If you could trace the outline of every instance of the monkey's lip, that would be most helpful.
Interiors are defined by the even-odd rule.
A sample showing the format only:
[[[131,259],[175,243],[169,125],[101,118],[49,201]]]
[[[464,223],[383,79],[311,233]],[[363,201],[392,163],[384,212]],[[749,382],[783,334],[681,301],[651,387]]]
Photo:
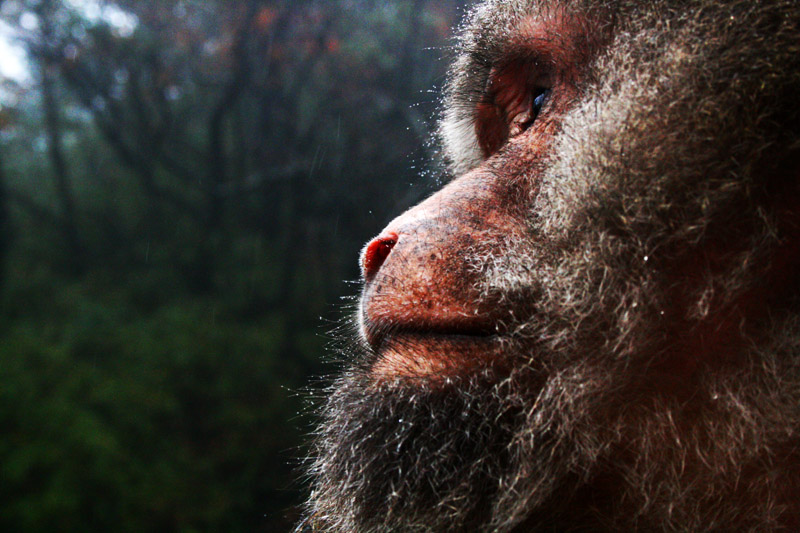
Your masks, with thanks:
[[[406,325],[396,325],[384,328],[365,328],[365,337],[376,356],[372,364],[371,371],[376,374],[389,377],[462,374],[496,356],[501,352],[502,336],[492,326],[461,323],[421,327]]]
[[[493,324],[482,321],[461,320],[457,319],[451,320],[442,319],[433,321],[401,323],[389,320],[365,320],[362,326],[363,336],[374,352],[379,353],[388,345],[404,338],[437,340],[478,341],[495,338],[500,335],[498,328]]]

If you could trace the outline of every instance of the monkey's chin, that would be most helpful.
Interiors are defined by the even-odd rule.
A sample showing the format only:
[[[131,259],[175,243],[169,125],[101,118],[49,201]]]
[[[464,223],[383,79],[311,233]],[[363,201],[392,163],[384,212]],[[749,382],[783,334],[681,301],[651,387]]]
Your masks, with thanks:
[[[452,377],[461,377],[483,371],[488,368],[494,368],[502,363],[503,344],[501,336],[494,336],[430,333],[408,333],[400,335],[395,335],[384,341],[370,370],[373,376],[380,379],[417,378],[443,382]]]

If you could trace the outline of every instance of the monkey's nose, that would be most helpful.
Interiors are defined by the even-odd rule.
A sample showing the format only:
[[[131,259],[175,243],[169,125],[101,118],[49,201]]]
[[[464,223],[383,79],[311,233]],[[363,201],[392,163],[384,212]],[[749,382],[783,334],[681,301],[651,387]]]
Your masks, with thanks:
[[[373,278],[381,267],[398,240],[398,235],[392,232],[380,236],[369,243],[365,248],[362,254],[361,260],[362,274],[364,279],[368,281]]]

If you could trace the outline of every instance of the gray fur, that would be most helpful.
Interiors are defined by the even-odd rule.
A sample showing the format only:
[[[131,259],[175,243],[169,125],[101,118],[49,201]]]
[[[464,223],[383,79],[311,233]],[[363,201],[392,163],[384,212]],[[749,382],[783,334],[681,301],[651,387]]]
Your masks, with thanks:
[[[480,274],[482,294],[511,303],[519,312],[507,350],[517,370],[501,379],[488,370],[443,390],[421,382],[376,383],[357,367],[341,377],[325,407],[310,471],[315,487],[307,508],[316,532],[498,531],[775,531],[800,517],[800,466],[800,318],[797,294],[786,294],[786,304],[753,323],[738,324],[745,339],[739,365],[704,360],[693,383],[675,383],[675,395],[651,393],[664,385],[652,367],[682,348],[682,333],[703,331],[710,318],[734,312],[738,296],[761,289],[775,251],[783,242],[765,163],[796,152],[800,131],[800,2],[687,0],[678,2],[550,2],[545,9],[590,11],[599,7],[617,15],[614,40],[590,67],[580,101],[565,119],[536,197],[530,199],[530,234],[526,241],[508,239],[504,253],[477,248],[464,260]],[[476,7],[466,24],[447,94],[441,129],[445,151],[456,176],[483,163],[471,115],[482,94],[491,65],[516,23],[541,3],[491,1]],[[718,243],[731,250],[722,268],[710,267],[691,279],[673,278],[674,267],[692,261],[701,250]],[[796,278],[786,290],[797,291]]]

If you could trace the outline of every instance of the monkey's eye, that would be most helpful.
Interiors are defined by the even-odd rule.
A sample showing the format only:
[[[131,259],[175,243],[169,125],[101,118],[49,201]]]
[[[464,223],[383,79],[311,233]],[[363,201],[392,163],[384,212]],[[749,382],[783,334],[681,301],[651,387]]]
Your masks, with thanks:
[[[538,116],[539,113],[546,101],[549,97],[552,89],[540,88],[535,93],[533,100],[532,111],[535,116]]]
[[[493,71],[488,78],[484,96],[476,108],[476,131],[484,156],[489,157],[499,150],[505,143],[529,129],[535,122],[546,105],[551,93],[551,76],[542,72],[532,64],[515,62]]]
[[[511,139],[523,133],[531,127],[546,107],[552,91],[554,76],[544,63],[522,60],[510,62],[495,68],[489,73],[483,95],[475,110],[475,131],[478,136],[478,142],[485,157],[490,157]]]
[[[550,94],[551,90],[547,88],[536,88],[521,103],[516,109],[511,109],[507,119],[508,123],[508,134],[510,139],[520,134],[530,128],[538,117]]]
[[[532,102],[530,106],[530,110],[526,121],[521,124],[522,130],[523,131],[529,128],[534,123],[550,95],[551,90],[546,88],[537,88],[532,95]]]

